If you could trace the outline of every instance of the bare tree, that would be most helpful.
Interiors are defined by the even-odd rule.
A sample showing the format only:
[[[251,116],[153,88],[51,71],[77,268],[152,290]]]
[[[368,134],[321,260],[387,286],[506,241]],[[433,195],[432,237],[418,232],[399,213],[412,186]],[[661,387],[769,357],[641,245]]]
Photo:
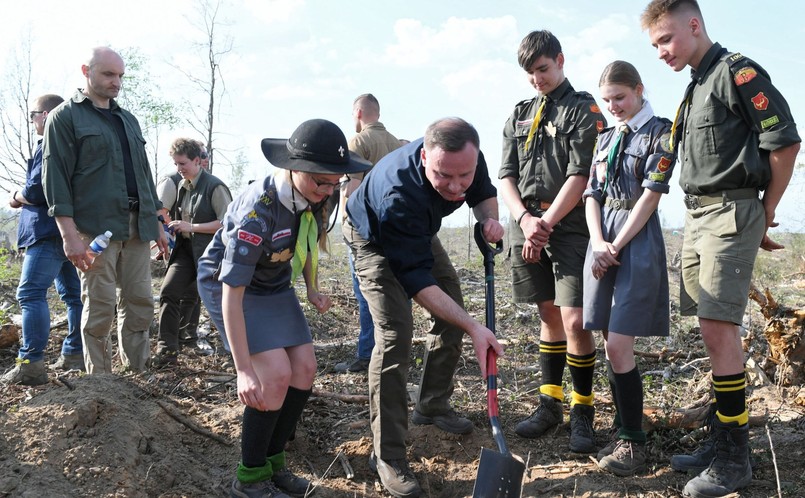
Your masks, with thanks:
[[[196,19],[190,19],[191,24],[203,33],[204,41],[196,44],[203,59],[205,70],[197,72],[183,68],[177,67],[207,98],[206,106],[197,108],[191,107],[194,116],[192,120],[188,120],[189,124],[204,137],[209,156],[209,172],[213,171],[215,156],[214,138],[215,134],[214,127],[217,115],[220,111],[220,100],[226,93],[226,88],[221,69],[221,62],[226,55],[232,51],[233,39],[229,36],[222,33],[223,27],[227,25],[221,17],[221,0],[204,0],[196,13]]]
[[[152,155],[152,165],[155,178],[159,176],[159,141],[161,133],[166,127],[171,128],[177,126],[180,122],[176,105],[170,101],[161,97],[162,92],[158,84],[154,80],[147,69],[149,65],[147,59],[135,48],[127,48],[119,51],[126,65],[123,88],[118,99],[121,105],[137,117],[140,123],[146,142],[147,149]]]
[[[19,186],[24,184],[27,170],[27,160],[32,157],[36,144],[32,125],[29,119],[32,79],[32,44],[30,32],[13,51],[5,68],[0,89],[0,160],[0,188],[8,192]]]
[[[243,186],[243,183],[245,170],[249,163],[247,156],[243,149],[239,149],[237,153],[231,169],[231,179],[228,186],[233,195],[239,193]]]

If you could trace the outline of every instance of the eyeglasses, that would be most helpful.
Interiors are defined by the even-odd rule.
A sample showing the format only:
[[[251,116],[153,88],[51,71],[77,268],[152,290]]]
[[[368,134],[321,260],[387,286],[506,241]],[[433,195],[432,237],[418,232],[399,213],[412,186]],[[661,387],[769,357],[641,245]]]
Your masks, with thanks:
[[[337,182],[325,182],[311,176],[311,180],[316,184],[316,190],[320,191],[328,189],[339,189],[350,181],[350,179],[347,175],[344,179]]]
[[[33,120],[37,114],[42,114],[46,112],[47,111],[31,111],[29,114],[30,121],[31,120]]]

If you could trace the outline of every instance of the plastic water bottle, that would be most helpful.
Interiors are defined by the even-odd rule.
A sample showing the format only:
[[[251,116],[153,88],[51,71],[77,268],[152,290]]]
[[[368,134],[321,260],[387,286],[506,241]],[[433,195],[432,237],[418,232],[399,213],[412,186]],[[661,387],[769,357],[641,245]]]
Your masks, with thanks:
[[[89,251],[92,256],[98,256],[102,251],[108,247],[112,234],[113,233],[109,231],[105,231],[104,233],[97,236],[92,241],[89,245]]]

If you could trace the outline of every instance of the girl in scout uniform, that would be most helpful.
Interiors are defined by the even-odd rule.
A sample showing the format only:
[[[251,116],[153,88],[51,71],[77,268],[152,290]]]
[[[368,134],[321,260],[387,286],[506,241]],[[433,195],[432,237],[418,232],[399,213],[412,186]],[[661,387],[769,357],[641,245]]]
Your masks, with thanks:
[[[661,195],[670,191],[668,185],[675,159],[669,147],[671,121],[655,116],[649,103],[643,97],[643,86],[637,70],[628,62],[616,61],[606,67],[599,81],[601,98],[620,125],[600,132],[594,154],[590,179],[584,195],[590,239],[585,261],[583,318],[585,329],[603,330],[608,361],[608,376],[616,407],[615,425],[618,429],[617,438],[598,453],[599,467],[620,476],[628,476],[645,469],[645,434],[642,430],[643,397],[641,376],[635,362],[634,349],[635,337],[667,336],[669,332],[669,292],[666,265],[666,253],[657,208]]]
[[[344,135],[336,125],[326,120],[310,120],[301,124],[289,139],[263,139],[262,150],[269,162],[281,170],[251,185],[230,204],[223,223],[198,263],[199,293],[234,360],[237,376],[238,397],[244,406],[241,441],[241,458],[231,490],[232,497],[270,497],[303,496],[311,484],[308,480],[294,475],[286,467],[284,447],[296,424],[311,392],[316,366],[310,330],[292,285],[299,273],[304,275],[308,300],[323,314],[330,306],[330,299],[319,291],[317,279],[318,240],[326,239],[323,227],[327,218],[325,206],[344,175],[365,171],[371,164],[349,153]]]

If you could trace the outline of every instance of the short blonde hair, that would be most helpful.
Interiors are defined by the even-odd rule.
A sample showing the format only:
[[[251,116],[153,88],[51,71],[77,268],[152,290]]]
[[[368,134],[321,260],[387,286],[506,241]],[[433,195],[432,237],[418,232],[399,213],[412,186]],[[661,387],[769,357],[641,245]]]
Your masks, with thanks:
[[[697,0],[652,0],[646,7],[641,15],[641,26],[643,30],[649,29],[657,23],[659,19],[668,14],[672,14],[686,7],[690,9],[701,19],[701,11]]]

